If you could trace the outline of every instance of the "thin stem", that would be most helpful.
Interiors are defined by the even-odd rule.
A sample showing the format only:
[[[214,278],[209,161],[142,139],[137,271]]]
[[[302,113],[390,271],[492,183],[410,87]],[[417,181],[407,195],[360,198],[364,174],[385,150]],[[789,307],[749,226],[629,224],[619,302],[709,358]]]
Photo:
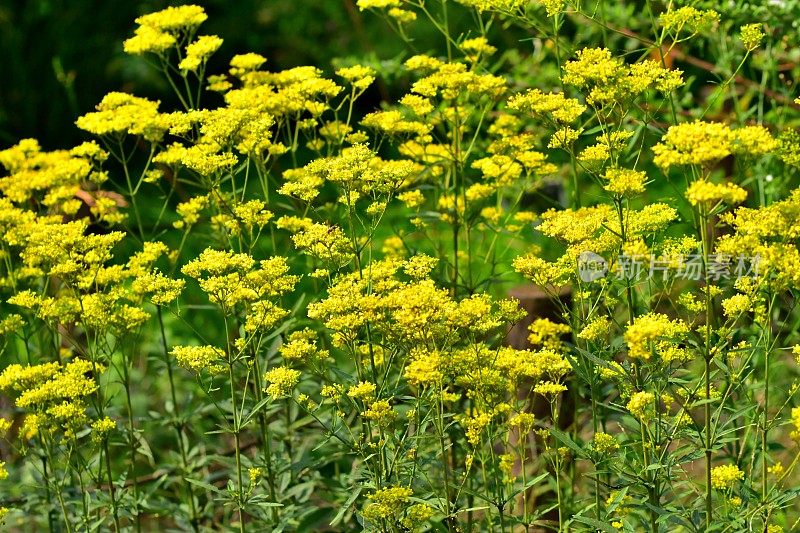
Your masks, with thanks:
[[[181,464],[184,475],[189,475],[188,461],[184,443],[183,432],[183,424],[180,418],[179,404],[178,404],[173,374],[172,363],[168,348],[162,314],[161,306],[157,306],[157,313],[165,362],[167,369],[168,378],[175,419],[173,424],[176,432],[176,437],[181,457]],[[185,483],[190,501],[190,509],[191,515],[190,520],[193,530],[197,533],[199,530],[199,518],[198,518],[193,485],[190,483]]]
[[[235,443],[235,458],[238,484],[237,488],[238,496],[238,506],[239,528],[240,532],[244,532],[243,507],[243,479],[241,457],[239,418],[237,412],[235,390],[235,381],[233,369],[233,362],[229,361],[228,367],[229,371],[230,390],[233,414],[233,432]]]
[[[274,468],[272,462],[271,438],[266,414],[262,411],[258,416],[262,440],[264,447],[263,453],[267,474],[267,482],[271,501],[277,503],[277,499],[275,487],[275,481]],[[254,368],[255,376],[254,380],[256,390],[255,394],[257,403],[261,402],[263,398],[263,394],[261,378],[261,372],[258,354],[254,352]],[[271,506],[271,514],[273,521],[277,522],[278,518],[278,508]]]
[[[118,508],[113,480],[108,443],[108,438],[103,438],[103,445],[105,457],[105,464],[109,486],[109,491],[111,500],[113,516],[115,527],[115,531],[120,532],[120,523],[118,513]]]

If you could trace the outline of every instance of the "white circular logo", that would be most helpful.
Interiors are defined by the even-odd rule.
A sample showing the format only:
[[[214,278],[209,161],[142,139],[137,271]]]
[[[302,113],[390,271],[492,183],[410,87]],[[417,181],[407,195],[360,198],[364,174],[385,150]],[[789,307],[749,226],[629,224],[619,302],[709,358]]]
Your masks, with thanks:
[[[608,271],[608,265],[605,259],[596,253],[588,251],[583,251],[578,258],[578,273],[581,280],[585,282],[591,282],[604,277]]]

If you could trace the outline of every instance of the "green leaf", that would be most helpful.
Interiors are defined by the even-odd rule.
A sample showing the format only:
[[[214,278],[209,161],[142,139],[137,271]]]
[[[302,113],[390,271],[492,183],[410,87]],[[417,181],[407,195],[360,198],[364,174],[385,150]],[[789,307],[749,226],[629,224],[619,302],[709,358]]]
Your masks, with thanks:
[[[206,490],[219,495],[225,495],[225,492],[210,484],[200,481],[188,478],[184,478],[187,482],[194,485],[205,489]]]
[[[330,523],[330,526],[335,526],[342,520],[344,516],[347,511],[359,496],[362,491],[362,487],[357,487],[355,491],[350,495],[344,504],[339,510],[333,519]]]
[[[579,456],[582,456],[584,453],[583,449],[576,443],[572,439],[569,435],[556,428],[551,428],[550,431],[554,438],[569,448]]]

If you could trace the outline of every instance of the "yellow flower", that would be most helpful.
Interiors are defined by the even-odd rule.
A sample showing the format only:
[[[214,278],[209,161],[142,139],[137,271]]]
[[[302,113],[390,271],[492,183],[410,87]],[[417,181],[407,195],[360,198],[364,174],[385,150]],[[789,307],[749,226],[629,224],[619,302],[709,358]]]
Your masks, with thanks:
[[[763,126],[757,125],[753,126],[746,126],[733,130],[733,142],[732,149],[734,153],[752,156],[758,156],[774,152],[778,147],[779,143],[771,134],[769,130]]]
[[[785,468],[782,463],[778,462],[768,468],[768,472],[773,475],[777,477],[779,477],[785,472]]]
[[[617,167],[608,169],[603,177],[608,182],[604,186],[605,190],[619,196],[630,196],[643,193],[645,190],[645,184],[647,177],[644,172]]]
[[[634,394],[626,405],[626,407],[633,416],[645,422],[651,416],[654,405],[655,396],[651,393],[642,391]]]
[[[561,393],[566,391],[567,387],[562,384],[551,382],[553,381],[546,381],[536,385],[534,388],[534,392],[542,395],[552,401],[555,397]]]
[[[374,383],[361,381],[357,384],[350,387],[348,391],[348,396],[359,400],[366,401],[374,397],[376,387]]]
[[[654,156],[654,162],[663,169],[678,165],[710,165],[731,154],[734,135],[728,126],[721,123],[697,121],[669,127],[661,142],[653,147]]]
[[[359,65],[341,68],[336,71],[337,75],[345,79],[352,84],[355,89],[363,90],[370,86],[375,81],[375,71],[370,67]]]
[[[204,35],[200,36],[186,47],[186,55],[178,65],[181,70],[192,71],[196,70],[206,63],[209,57],[221,47],[223,40],[217,36]]]
[[[381,426],[385,426],[391,423],[396,418],[396,414],[393,410],[388,400],[379,400],[372,403],[367,410],[363,412],[364,418],[374,421]]]
[[[170,7],[163,10],[151,13],[141,16],[136,19],[136,23],[142,26],[149,26],[162,31],[175,32],[180,30],[196,28],[208,18],[203,8],[196,5],[182,5],[184,6]]]
[[[104,417],[103,419],[99,419],[93,422],[91,426],[92,430],[92,438],[96,441],[101,441],[112,431],[116,428],[116,422],[108,417]]]
[[[380,489],[368,496],[370,501],[364,509],[363,514],[365,518],[372,521],[389,520],[399,520],[408,504],[413,493],[412,489],[408,487],[396,486]]]
[[[750,297],[744,294],[736,294],[722,301],[723,312],[727,318],[735,318],[751,310],[753,305],[752,300]]]
[[[400,7],[402,1],[398,0],[358,0],[357,5],[360,10],[373,9],[384,9]]]
[[[140,26],[134,31],[134,36],[124,41],[123,46],[123,50],[127,53],[133,55],[140,55],[148,53],[162,54],[177,44],[177,39],[169,33],[161,31],[150,26]]]
[[[195,372],[199,372],[205,369],[209,369],[212,373],[216,373],[219,369],[219,365],[224,356],[224,352],[218,348],[211,346],[176,346],[170,351],[171,355],[175,357],[179,365]]]
[[[619,445],[613,436],[603,432],[598,432],[594,434],[592,448],[598,453],[602,455],[609,455],[619,449]]]
[[[508,108],[539,117],[548,117],[560,124],[568,124],[574,122],[587,108],[577,100],[565,97],[564,93],[544,93],[538,89],[531,89],[525,93],[512,96],[508,101]]]
[[[545,8],[548,17],[555,16],[563,11],[565,6],[566,0],[539,0]]]
[[[433,516],[434,512],[433,508],[429,505],[424,503],[418,503],[411,506],[406,510],[405,515],[401,522],[404,527],[411,531],[415,531],[419,528]]]
[[[629,349],[628,356],[632,359],[650,360],[652,350],[657,348],[653,343],[660,339],[675,340],[688,332],[688,327],[680,320],[670,320],[666,315],[655,313],[650,313],[635,318],[633,323],[628,325],[624,337]]]
[[[759,47],[765,36],[764,32],[762,30],[762,23],[754,23],[741,26],[740,31],[740,39],[745,49],[749,52],[754,50]]]
[[[613,58],[609,49],[601,48],[585,48],[577,52],[577,59],[566,63],[564,67],[564,73],[561,80],[566,84],[582,88],[592,85],[604,85],[621,75],[624,70],[622,59]]]
[[[248,477],[251,485],[256,484],[262,476],[263,473],[261,468],[252,467],[248,469]]]
[[[411,352],[412,359],[405,368],[404,374],[409,383],[414,386],[419,387],[433,386],[441,382],[443,378],[442,365],[442,359],[438,351],[431,351],[420,348],[416,348]]]
[[[578,334],[578,338],[590,341],[597,341],[603,338],[610,330],[611,326],[611,322],[605,315],[594,319],[585,326]]]
[[[274,399],[289,396],[297,385],[301,374],[300,371],[285,367],[276,367],[266,372],[264,376],[264,381],[270,384],[265,388],[265,392]]]
[[[480,55],[488,56],[497,51],[496,47],[490,45],[485,37],[476,37],[478,38],[466,39],[460,44],[461,48],[468,56],[472,61],[476,60]]]
[[[704,204],[711,206],[719,202],[724,202],[730,205],[735,205],[744,201],[747,196],[747,191],[735,184],[728,182],[721,184],[717,184],[703,179],[694,181],[690,184],[685,193],[686,197],[692,205]]]
[[[558,351],[562,349],[564,345],[561,339],[561,337],[570,333],[571,329],[567,324],[557,323],[545,318],[535,319],[528,327],[529,333],[528,340],[533,347],[540,346],[547,349]]]
[[[736,481],[740,481],[744,479],[744,473],[735,465],[722,465],[711,469],[711,483],[714,488],[721,490],[728,489],[732,487]]]
[[[693,34],[707,30],[719,21],[720,15],[716,11],[710,10],[699,10],[693,7],[685,6],[675,10],[671,10],[661,15],[661,26],[670,33],[677,36],[684,28],[689,29]]]
[[[800,407],[794,407],[791,412],[792,423],[794,430],[790,433],[790,437],[795,440],[800,441]]]
[[[98,136],[130,134],[143,136],[145,140],[155,142],[161,140],[166,132],[170,129],[172,119],[167,115],[158,113],[159,102],[120,92],[110,92],[104,96],[100,103],[96,107],[97,111],[88,113],[78,118],[76,124],[79,128]]]

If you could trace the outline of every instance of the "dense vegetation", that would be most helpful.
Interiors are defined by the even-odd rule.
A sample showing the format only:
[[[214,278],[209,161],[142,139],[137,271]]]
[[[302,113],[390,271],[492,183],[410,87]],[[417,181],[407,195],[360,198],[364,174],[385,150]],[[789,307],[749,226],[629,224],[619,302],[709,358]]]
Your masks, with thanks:
[[[121,65],[93,110],[80,104],[90,91],[52,62],[78,119],[54,130],[37,118],[49,87],[25,87],[29,66],[5,90],[26,105],[17,113],[6,107],[0,181],[0,393],[0,517],[16,530],[465,531],[797,531],[800,521],[798,501],[800,318],[795,306],[800,283],[800,135],[796,79],[800,51],[792,25],[795,2],[735,6],[510,0],[361,0],[304,8],[305,3],[253,2],[253,13],[287,15],[283,27],[268,40],[246,29],[248,2],[229,12],[185,4],[138,15],[119,53],[101,39],[103,58]],[[5,37],[21,50],[30,30],[23,25]],[[34,8],[19,8],[13,16],[28,21]],[[70,121],[68,108],[47,120]],[[334,28],[327,41],[311,38]]]

